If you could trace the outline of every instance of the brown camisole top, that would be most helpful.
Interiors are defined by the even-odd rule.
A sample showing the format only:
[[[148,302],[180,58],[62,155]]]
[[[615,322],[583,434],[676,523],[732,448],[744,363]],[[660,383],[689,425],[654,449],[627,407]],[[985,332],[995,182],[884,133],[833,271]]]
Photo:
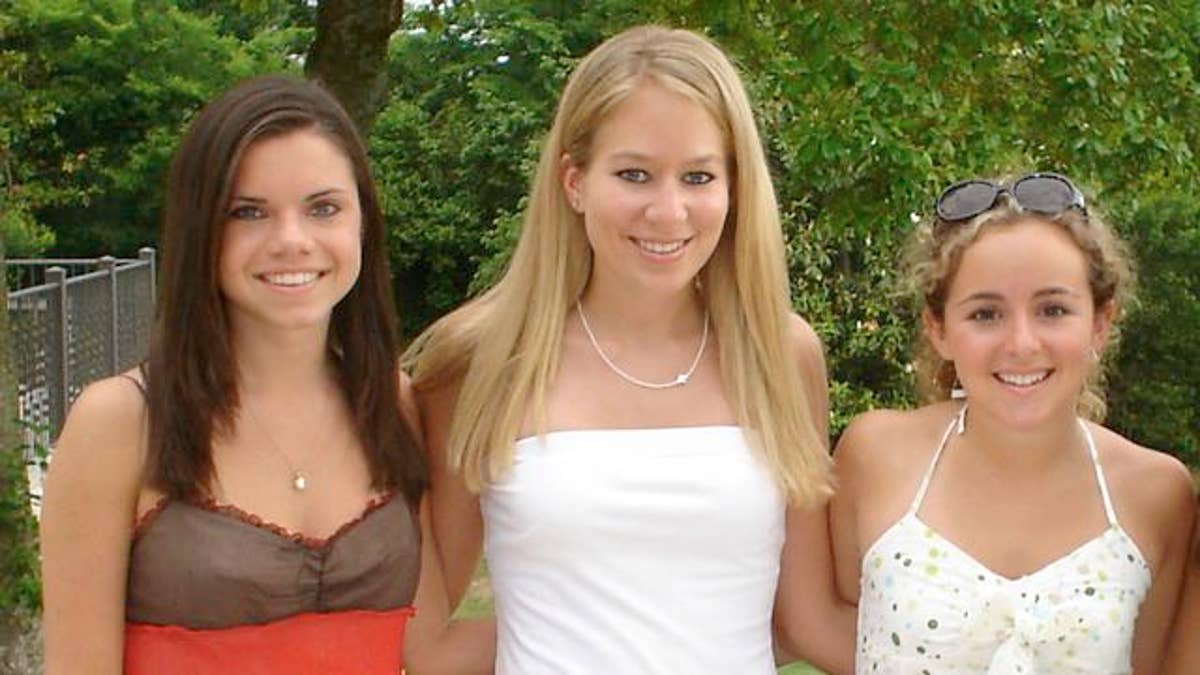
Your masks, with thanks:
[[[420,531],[415,515],[403,497],[394,493],[371,502],[361,515],[321,541],[292,533],[231,506],[164,499],[137,524],[131,550],[127,586],[126,621],[206,630],[265,623],[301,614],[359,610],[389,611],[408,606],[413,602],[420,566]]]

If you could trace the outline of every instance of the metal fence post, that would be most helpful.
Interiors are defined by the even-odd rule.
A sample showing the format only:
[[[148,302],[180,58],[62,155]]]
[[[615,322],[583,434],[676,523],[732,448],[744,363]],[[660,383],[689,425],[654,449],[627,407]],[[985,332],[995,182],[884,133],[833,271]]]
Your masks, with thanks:
[[[155,314],[152,308],[156,307],[156,290],[157,284],[156,271],[156,250],[151,247],[144,247],[139,250],[139,259],[147,262],[149,269],[149,287],[150,291],[151,315]]]
[[[51,293],[48,311],[55,324],[47,354],[51,362],[47,370],[50,405],[49,433],[51,438],[55,437],[64,419],[68,403],[67,398],[69,364],[68,359],[68,321],[67,270],[57,265],[46,269],[45,276],[47,283],[55,285],[55,290]]]
[[[109,254],[98,258],[98,266],[108,273],[109,287],[109,331],[108,350],[110,375],[118,372],[119,364],[119,347],[118,343],[119,327],[118,293],[116,271],[116,259]]]

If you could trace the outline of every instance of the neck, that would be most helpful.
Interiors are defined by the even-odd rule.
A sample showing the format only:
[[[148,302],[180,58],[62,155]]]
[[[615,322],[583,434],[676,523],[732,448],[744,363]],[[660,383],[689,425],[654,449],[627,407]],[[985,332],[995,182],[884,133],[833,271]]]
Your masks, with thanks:
[[[1078,453],[1084,452],[1084,440],[1076,418],[1073,414],[1062,416],[1035,428],[1016,430],[973,409],[968,409],[965,438],[972,448],[972,452],[984,458],[1001,471],[1016,474],[1044,471],[1048,467],[1062,461],[1075,459]]]
[[[234,330],[232,339],[236,365],[238,386],[244,392],[249,392],[311,397],[313,391],[320,391],[334,381],[334,372],[330,362],[325,330],[321,329],[285,330]]]
[[[659,343],[678,340],[695,341],[704,329],[705,308],[703,298],[690,287],[685,291],[663,297],[642,297],[630,302],[631,297],[603,291],[590,285],[578,300],[592,326],[602,331],[606,342],[613,341],[635,344],[640,343]]]

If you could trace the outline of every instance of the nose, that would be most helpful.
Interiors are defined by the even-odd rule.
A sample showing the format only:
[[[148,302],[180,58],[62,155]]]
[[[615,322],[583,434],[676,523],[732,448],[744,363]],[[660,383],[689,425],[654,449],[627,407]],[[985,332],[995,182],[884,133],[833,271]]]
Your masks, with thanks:
[[[312,239],[311,234],[308,230],[308,224],[302,214],[289,209],[279,213],[272,225],[270,252],[275,255],[309,254],[312,249]]]
[[[651,200],[646,209],[646,218],[652,222],[673,224],[685,221],[687,217],[687,203],[686,194],[683,187],[672,181],[663,181],[652,195]]]
[[[1010,322],[1010,328],[1007,338],[1007,345],[1010,352],[1017,355],[1025,355],[1034,353],[1040,348],[1040,342],[1036,330],[1036,326],[1031,318],[1023,315],[1018,315]]]

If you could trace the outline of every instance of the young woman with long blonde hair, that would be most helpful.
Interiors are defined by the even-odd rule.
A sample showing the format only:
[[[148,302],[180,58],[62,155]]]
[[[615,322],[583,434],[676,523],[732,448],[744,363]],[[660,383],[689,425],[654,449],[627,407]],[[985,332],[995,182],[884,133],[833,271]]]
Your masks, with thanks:
[[[582,60],[566,84],[538,166],[518,245],[500,282],[432,326],[409,350],[433,474],[434,526],[452,599],[461,597],[483,546],[486,551],[499,626],[497,672],[773,673],[772,620],[782,646],[836,672],[849,669],[853,610],[835,605],[824,503],[830,493],[826,438],[828,404],[822,348],[813,330],[791,310],[782,236],[770,175],[743,85],[727,57],[711,41],[687,31],[642,26],[610,38]]]

